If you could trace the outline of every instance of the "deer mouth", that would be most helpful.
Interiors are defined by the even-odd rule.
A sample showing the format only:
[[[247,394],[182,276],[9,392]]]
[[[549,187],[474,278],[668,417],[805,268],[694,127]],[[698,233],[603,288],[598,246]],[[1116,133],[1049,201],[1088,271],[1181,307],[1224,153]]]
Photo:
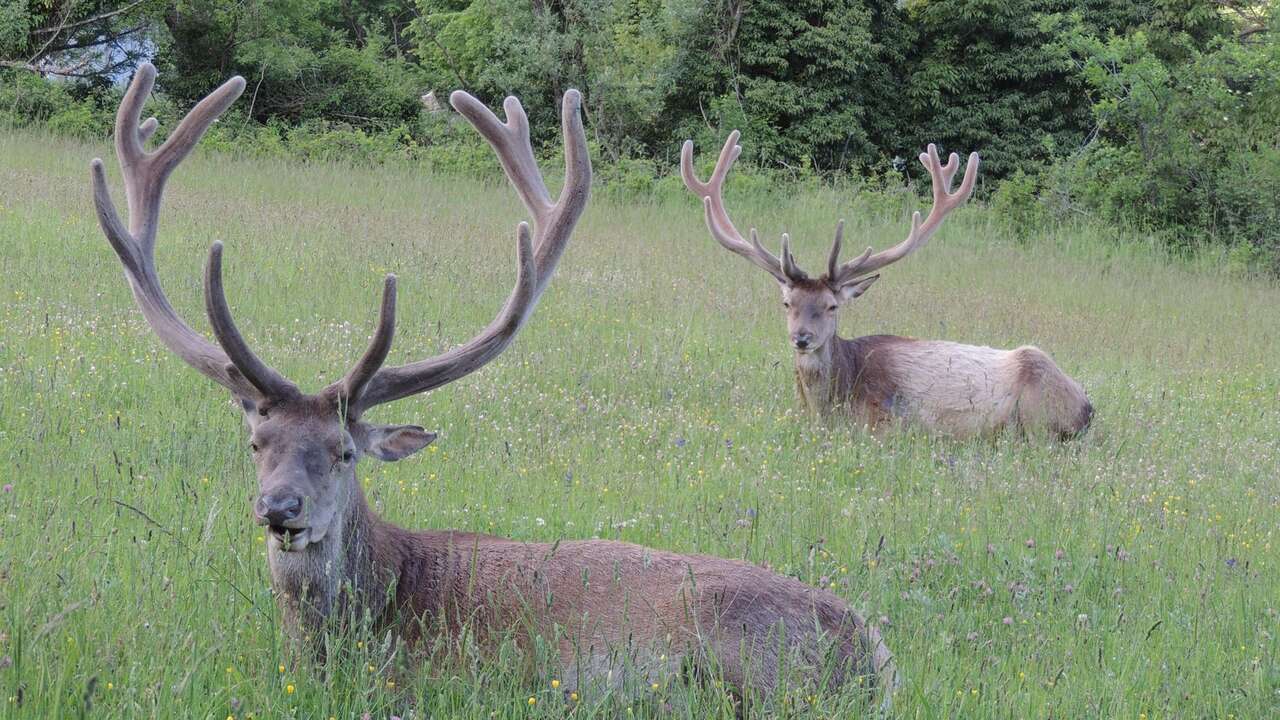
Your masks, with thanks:
[[[294,528],[272,524],[267,528],[275,546],[286,552],[299,551],[305,548],[309,543],[311,533],[309,528]]]

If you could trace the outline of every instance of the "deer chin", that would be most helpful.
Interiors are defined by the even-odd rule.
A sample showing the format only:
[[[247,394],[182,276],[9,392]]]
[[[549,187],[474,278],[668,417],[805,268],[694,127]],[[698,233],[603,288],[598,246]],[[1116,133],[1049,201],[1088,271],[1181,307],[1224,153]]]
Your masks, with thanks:
[[[799,370],[807,372],[819,372],[825,369],[826,363],[821,353],[822,347],[802,349],[795,348],[795,360],[796,366]]]

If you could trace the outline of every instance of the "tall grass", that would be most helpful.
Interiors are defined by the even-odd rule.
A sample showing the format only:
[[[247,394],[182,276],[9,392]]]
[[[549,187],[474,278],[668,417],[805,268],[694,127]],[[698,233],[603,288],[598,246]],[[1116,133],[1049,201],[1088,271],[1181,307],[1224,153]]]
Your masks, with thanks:
[[[1105,227],[1058,229],[1020,243],[978,206],[962,209],[924,251],[895,267],[843,316],[844,335],[888,332],[998,346],[1037,343],[1086,386],[1099,413],[1088,437],[1071,445],[947,441],[909,432],[869,436],[849,426],[819,426],[797,411],[777,292],[770,278],[714,245],[694,201],[679,196],[636,203],[601,197],[588,210],[535,317],[510,350],[483,371],[427,395],[380,408],[373,420],[418,423],[442,432],[431,451],[394,465],[366,460],[358,473],[378,511],[406,527],[454,527],[537,541],[598,537],[747,559],[831,588],[879,622],[905,676],[894,717],[1259,718],[1280,715],[1280,361],[1280,289],[1271,283],[1165,262],[1149,250],[1119,251]],[[87,162],[110,149],[23,133],[0,136],[0,469],[0,715],[7,717],[511,717],[612,716],[621,707],[602,698],[562,699],[549,672],[510,673],[511,657],[481,661],[467,671],[388,667],[380,638],[362,638],[326,669],[288,659],[269,587],[261,532],[248,517],[256,486],[240,420],[221,390],[185,367],[151,336],[91,215]],[[355,361],[373,325],[382,273],[400,274],[401,328],[391,363],[432,354],[468,338],[495,314],[514,277],[514,227],[524,214],[508,187],[396,168],[300,165],[197,153],[173,176],[162,217],[158,261],[171,300],[202,329],[199,273],[210,242],[225,241],[228,295],[244,332],[263,356],[306,388],[319,388]],[[837,216],[849,218],[848,235],[880,248],[904,236],[912,198],[808,192],[796,197],[729,197],[734,217],[770,238],[787,229],[804,264],[819,265]],[[628,701],[633,715],[725,716],[733,712],[716,688],[669,685]],[[793,716],[839,716],[839,698],[787,698]]]

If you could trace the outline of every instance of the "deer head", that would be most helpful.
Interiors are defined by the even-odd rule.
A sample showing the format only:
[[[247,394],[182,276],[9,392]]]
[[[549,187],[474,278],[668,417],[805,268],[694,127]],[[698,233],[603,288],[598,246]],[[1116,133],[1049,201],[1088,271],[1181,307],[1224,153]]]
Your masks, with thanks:
[[[533,227],[521,221],[516,230],[516,284],[495,319],[471,341],[438,356],[395,367],[384,366],[394,336],[397,294],[395,276],[386,276],[377,327],[366,351],[342,379],[310,395],[257,357],[235,325],[223,290],[221,242],[211,246],[204,274],[205,306],[216,344],[193,330],[168,302],[155,269],[154,250],[161,198],[168,177],[213,122],[241,95],[245,80],[235,76],[197,104],[159,148],[148,152],[143,146],[158,126],[154,117],[140,123],[141,110],[156,78],[155,67],[145,63],[136,73],[116,116],[115,146],[124,180],[129,213],[128,228],[121,222],[109,194],[102,160],[90,163],[94,198],[99,224],[122,263],[137,304],[161,342],[199,372],[228,389],[244,412],[260,486],[252,511],[257,522],[268,527],[273,552],[299,552],[324,542],[341,524],[360,493],[354,468],[364,455],[395,462],[429,445],[437,436],[416,425],[378,425],[361,419],[371,407],[434,389],[476,371],[502,352],[531,315],[557,264],[588,199],[591,171],[579,109],[582,100],[576,89],[565,93],[562,111],[567,176],[560,197],[552,202],[533,156],[526,115],[516,98],[506,98],[504,123],[467,92],[454,92],[450,102],[488,141],[533,220]]]
[[[703,200],[706,223],[713,237],[726,249],[745,258],[774,277],[780,285],[787,322],[789,340],[798,354],[809,354],[822,350],[836,334],[838,309],[863,294],[879,277],[876,271],[903,258],[923,246],[941,225],[946,215],[969,198],[974,188],[979,164],[978,154],[971,152],[960,188],[952,194],[951,182],[959,166],[959,157],[953,152],[944,166],[940,161],[934,144],[918,157],[932,178],[933,205],[927,218],[922,221],[919,211],[913,214],[911,229],[906,239],[893,247],[874,254],[870,246],[858,257],[842,264],[839,260],[843,239],[843,220],[838,221],[826,273],[816,278],[811,277],[799,267],[791,253],[789,235],[782,234],[780,257],[775,256],[760,244],[755,228],[750,229],[750,241],[745,240],[731,221],[725,208],[722,193],[724,180],[740,153],[739,132],[735,130],[728,136],[709,181],[700,181],[693,171],[693,141],[685,141],[681,155],[681,174],[688,189]]]

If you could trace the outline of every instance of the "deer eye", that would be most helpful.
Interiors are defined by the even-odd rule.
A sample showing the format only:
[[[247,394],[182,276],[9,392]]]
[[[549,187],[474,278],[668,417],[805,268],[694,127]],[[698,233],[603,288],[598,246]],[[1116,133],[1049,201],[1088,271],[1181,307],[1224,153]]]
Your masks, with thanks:
[[[837,310],[838,306],[834,304],[833,304],[827,307],[828,312],[833,312]]]
[[[257,453],[260,449],[259,445],[255,442],[251,442],[250,444],[250,448],[253,453]]]
[[[353,452],[348,449],[343,452],[342,456],[342,460],[345,464],[351,462],[354,456]]]
[[[790,308],[791,306],[789,302],[789,301],[784,300],[782,304],[784,308]]]

